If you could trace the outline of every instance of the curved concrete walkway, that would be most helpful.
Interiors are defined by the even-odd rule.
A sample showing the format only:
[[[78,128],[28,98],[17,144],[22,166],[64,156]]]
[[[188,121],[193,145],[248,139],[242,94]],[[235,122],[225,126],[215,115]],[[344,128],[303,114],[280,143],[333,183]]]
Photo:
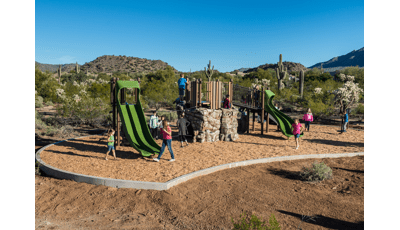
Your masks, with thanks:
[[[126,180],[107,178],[93,176],[75,173],[56,168],[43,162],[40,157],[40,153],[47,148],[53,145],[69,140],[78,139],[97,135],[90,135],[61,141],[42,147],[36,154],[36,159],[40,164],[40,169],[49,175],[59,179],[69,179],[78,182],[83,182],[96,185],[102,185],[119,188],[149,189],[154,190],[166,190],[181,183],[185,182],[191,179],[225,169],[255,164],[275,162],[276,161],[281,161],[305,159],[322,158],[329,158],[350,157],[364,155],[364,152],[352,153],[326,154],[299,155],[291,156],[286,156],[266,158],[243,161],[225,164],[204,169],[180,176],[167,182],[149,182]]]

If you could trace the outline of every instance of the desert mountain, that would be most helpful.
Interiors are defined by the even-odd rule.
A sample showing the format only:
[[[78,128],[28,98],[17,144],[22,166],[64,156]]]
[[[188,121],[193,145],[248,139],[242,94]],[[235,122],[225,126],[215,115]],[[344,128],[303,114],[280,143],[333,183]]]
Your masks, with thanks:
[[[321,62],[314,65],[308,68],[313,68],[315,67],[320,68],[322,63],[322,65],[323,69],[332,68],[336,68],[354,66],[364,67],[364,47],[358,50],[354,50],[351,52],[347,54],[336,57],[333,58],[325,62]]]
[[[120,71],[120,72],[137,73],[146,73],[165,69],[169,64],[160,60],[151,60],[142,58],[122,56],[107,55],[103,55],[90,62],[84,64],[79,66],[81,71],[92,73],[110,73]],[[59,65],[44,64],[36,62],[42,71],[48,70],[51,72],[56,72]],[[75,70],[75,64],[63,64],[62,67],[62,72],[70,72],[71,70]],[[171,66],[176,73],[178,71]]]

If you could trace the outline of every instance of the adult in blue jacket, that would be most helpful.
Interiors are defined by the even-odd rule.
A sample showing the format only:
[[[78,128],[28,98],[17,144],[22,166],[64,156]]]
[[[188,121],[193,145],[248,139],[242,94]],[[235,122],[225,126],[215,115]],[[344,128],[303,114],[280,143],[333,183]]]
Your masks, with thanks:
[[[184,91],[185,93],[185,88],[187,80],[184,78],[184,74],[182,73],[180,74],[181,78],[178,81],[179,93],[180,101],[183,101],[184,93],[185,95]]]

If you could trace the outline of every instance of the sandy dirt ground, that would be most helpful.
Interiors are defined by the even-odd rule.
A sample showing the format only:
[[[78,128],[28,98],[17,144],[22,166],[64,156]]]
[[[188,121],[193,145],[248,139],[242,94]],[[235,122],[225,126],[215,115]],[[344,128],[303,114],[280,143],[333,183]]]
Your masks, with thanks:
[[[309,230],[320,229],[364,229],[364,156],[320,159],[333,169],[333,178],[319,183],[312,183],[301,181],[298,175],[303,166],[309,167],[314,160],[310,159],[259,164],[229,169],[196,178],[176,186],[166,191],[139,190],[133,189],[120,189],[40,176],[35,176],[35,229],[134,229],[232,229],[231,217],[237,221],[243,212],[252,213],[266,221],[273,212],[282,230],[300,228]],[[334,131],[320,130],[331,134],[330,141],[315,137],[317,141],[308,144],[318,144],[321,151],[328,151],[330,147],[338,145],[338,151],[347,152],[358,151],[362,142],[349,134],[346,140],[340,139]],[[262,146],[259,150],[269,148],[267,144],[253,144],[263,141],[254,137],[250,143],[237,145]],[[181,161],[196,162],[186,158],[184,154],[191,154],[187,149],[197,146],[193,145],[177,155]],[[277,137],[275,145],[269,147],[278,150],[284,141]],[[301,222],[304,215],[315,216],[314,221]],[[169,162],[163,162],[156,167],[168,167]],[[228,150],[214,153],[221,156]],[[88,158],[83,156],[67,155],[71,157]],[[303,140],[303,148],[308,141]],[[156,163],[146,162],[150,165],[157,165]],[[124,159],[132,162],[136,159]],[[355,131],[349,133],[355,136]],[[317,133],[317,127],[313,130]],[[107,164],[112,164],[110,160]]]
[[[260,124],[256,122],[256,129],[248,134],[242,134],[236,142],[195,143],[189,143],[188,147],[180,148],[180,142],[173,138],[172,147],[176,161],[172,162],[167,161],[171,158],[167,148],[159,162],[153,162],[151,158],[142,157],[136,150],[129,146],[120,146],[116,152],[118,160],[110,156],[108,162],[104,159],[107,149],[105,140],[100,141],[101,136],[97,136],[63,142],[48,148],[40,154],[44,162],[57,168],[77,173],[101,177],[140,181],[165,182],[182,175],[195,171],[223,164],[247,160],[279,156],[333,153],[364,152],[364,130],[349,129],[347,133],[340,134],[337,127],[311,125],[311,131],[300,138],[300,148],[296,150],[293,136],[289,141],[281,132],[276,132],[276,126],[270,124],[270,132],[260,136]],[[172,127],[173,135],[177,134],[176,128]],[[161,146],[162,140],[155,141]]]

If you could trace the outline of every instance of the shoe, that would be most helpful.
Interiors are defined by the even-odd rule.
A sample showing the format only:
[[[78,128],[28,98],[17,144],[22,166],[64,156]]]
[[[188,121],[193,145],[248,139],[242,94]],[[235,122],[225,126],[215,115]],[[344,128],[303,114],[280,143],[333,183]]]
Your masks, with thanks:
[[[159,162],[159,159],[157,158],[153,158],[153,161],[158,162]]]
[[[181,148],[184,148],[184,146],[181,146]]]
[[[298,145],[296,148],[296,151],[299,147]]]
[[[188,142],[186,146],[190,145],[188,144]]]
[[[174,159],[170,159],[169,162],[174,162],[176,160]]]

